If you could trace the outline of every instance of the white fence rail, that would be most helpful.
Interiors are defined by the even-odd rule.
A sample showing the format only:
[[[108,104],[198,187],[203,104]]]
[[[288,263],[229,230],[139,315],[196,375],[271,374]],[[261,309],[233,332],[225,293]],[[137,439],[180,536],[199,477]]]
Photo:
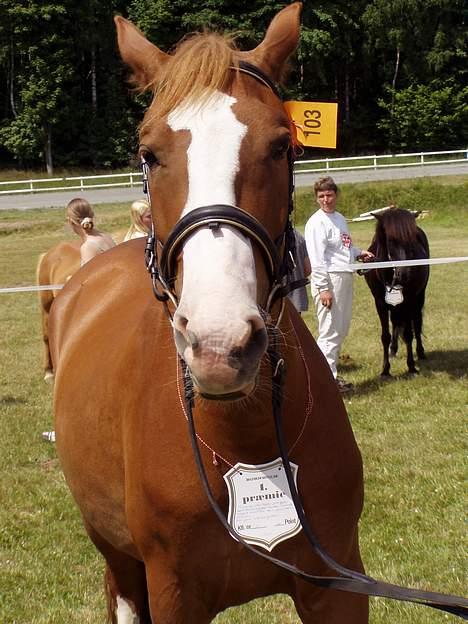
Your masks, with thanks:
[[[329,172],[351,170],[373,169],[373,170],[396,167],[408,167],[456,163],[468,163],[468,148],[456,150],[385,155],[377,155],[297,161],[295,165],[295,174]],[[82,192],[91,189],[117,187],[133,187],[141,184],[141,172],[134,171],[126,173],[37,179],[9,181],[0,181],[0,195],[5,194],[35,193],[49,191],[57,191],[78,190]],[[309,168],[310,164],[316,167]]]

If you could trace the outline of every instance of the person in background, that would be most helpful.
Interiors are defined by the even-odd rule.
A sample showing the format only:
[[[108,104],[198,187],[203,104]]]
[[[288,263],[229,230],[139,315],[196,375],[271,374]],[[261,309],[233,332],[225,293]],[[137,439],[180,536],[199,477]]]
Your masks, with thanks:
[[[337,365],[342,343],[348,333],[352,314],[353,284],[353,270],[347,266],[357,260],[368,261],[374,257],[371,252],[353,247],[345,218],[336,209],[338,187],[330,176],[318,180],[314,186],[315,198],[320,208],[310,217],[305,227],[305,237],[308,253],[312,267],[311,278],[311,290],[316,309],[318,321],[318,335],[317,343],[326,358],[341,393],[350,392],[354,386],[337,375]]]
[[[290,280],[292,282],[308,278],[311,272],[311,266],[307,251],[306,241],[305,240],[301,233],[294,229],[295,243],[296,248],[295,261],[296,266],[291,273]],[[308,310],[309,304],[307,290],[306,286],[302,286],[288,293],[288,297],[292,302],[299,313],[301,313]]]
[[[115,242],[109,234],[97,230],[94,224],[94,213],[90,204],[84,198],[75,198],[68,203],[66,210],[66,214],[67,220],[74,232],[81,238],[82,242],[80,249],[81,267],[95,256],[106,251],[115,246]],[[43,439],[50,442],[55,442],[55,431],[45,431],[41,433]]]
[[[104,252],[113,247],[116,243],[110,235],[97,229],[94,224],[94,212],[90,204],[84,198],[75,198],[68,203],[66,210],[67,220],[74,232],[81,238],[82,242],[80,250],[81,260],[81,266],[97,255]]]
[[[151,231],[152,221],[152,216],[149,204],[144,198],[133,202],[131,206],[131,224],[123,240],[126,241],[137,238],[148,236]]]

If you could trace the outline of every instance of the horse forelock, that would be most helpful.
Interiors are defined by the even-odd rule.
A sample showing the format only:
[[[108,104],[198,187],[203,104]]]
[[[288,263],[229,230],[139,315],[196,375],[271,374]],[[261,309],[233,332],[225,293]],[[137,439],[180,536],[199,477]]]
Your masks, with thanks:
[[[238,66],[237,49],[232,38],[211,32],[194,34],[182,41],[168,59],[164,67],[149,86],[153,91],[154,97],[143,122],[142,128],[157,118],[161,119],[177,107],[189,101],[203,104],[216,92],[222,90],[228,90],[235,74],[228,69]]]
[[[382,246],[387,246],[386,241],[391,241],[400,245],[405,248],[413,246],[417,241],[417,227],[413,214],[403,209],[393,208],[386,211],[380,215],[378,226],[376,230],[376,235],[379,241]]]

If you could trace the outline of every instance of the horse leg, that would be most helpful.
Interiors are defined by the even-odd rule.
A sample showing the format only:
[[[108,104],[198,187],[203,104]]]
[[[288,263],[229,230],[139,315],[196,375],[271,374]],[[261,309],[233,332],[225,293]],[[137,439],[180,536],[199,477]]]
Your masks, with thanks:
[[[411,374],[415,374],[419,372],[416,368],[414,358],[412,345],[413,339],[413,332],[412,323],[409,319],[405,324],[403,335],[404,340],[406,345],[407,353],[407,362],[408,372]]]
[[[381,325],[381,340],[383,348],[383,368],[381,373],[381,377],[390,377],[389,345],[391,341],[391,337],[389,329],[389,317],[388,310],[384,302],[380,303],[376,301],[376,306]]]
[[[49,316],[50,308],[53,302],[53,295],[47,291],[40,292],[42,334],[43,344],[44,379],[47,383],[52,383],[54,379],[53,367],[51,357],[49,343]]]
[[[368,624],[369,614],[368,597],[358,594],[326,589],[319,589],[304,581],[297,581],[297,593],[293,598],[297,612],[303,624]],[[349,568],[363,573],[364,570],[357,546],[355,546],[353,555],[345,565]]]
[[[91,527],[85,523],[87,531],[91,539],[106,560],[106,568],[104,577],[108,614],[108,623],[113,624],[151,624],[152,622],[149,611],[145,566],[142,562],[116,549],[103,538]]]
[[[206,603],[211,597],[202,590],[196,579],[191,582],[183,582],[176,573],[162,563],[164,555],[155,562],[146,562],[149,602],[152,621],[158,624],[209,624],[215,617],[215,613],[210,613]]]
[[[422,323],[423,325],[422,311],[424,303],[424,293],[422,293],[422,296],[418,297],[418,300],[416,304],[413,322],[414,331],[416,342],[416,352],[419,360],[426,359],[425,351],[422,342]]]
[[[398,343],[399,333],[398,328],[393,325],[392,330],[392,334],[390,348],[390,356],[394,358],[397,354],[398,350]]]

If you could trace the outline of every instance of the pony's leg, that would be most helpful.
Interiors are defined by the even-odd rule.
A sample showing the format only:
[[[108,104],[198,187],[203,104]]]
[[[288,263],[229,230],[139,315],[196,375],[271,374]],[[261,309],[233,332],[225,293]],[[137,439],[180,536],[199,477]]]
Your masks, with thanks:
[[[297,581],[297,594],[293,598],[297,612],[303,624],[368,624],[369,614],[368,597],[351,593],[318,588],[311,584],[303,581]],[[365,572],[362,563],[357,547],[346,567],[361,572]]]
[[[416,352],[419,360],[426,359],[425,351],[423,346],[422,339],[422,328],[423,322],[422,311],[424,303],[424,293],[422,293],[422,296],[418,297],[418,300],[416,304],[415,309],[413,323],[414,331],[416,342]]]
[[[106,560],[106,568],[104,577],[108,614],[108,623],[113,624],[151,624],[148,602],[145,567],[142,562],[116,549],[105,540],[91,527],[85,523],[87,531],[91,539]]]
[[[391,341],[391,337],[389,329],[389,313],[385,303],[376,301],[376,306],[381,325],[381,340],[383,348],[383,368],[381,373],[381,377],[390,377],[389,345]]]
[[[397,355],[398,349],[398,344],[399,332],[397,327],[393,326],[392,329],[392,334],[390,348],[390,356],[394,357]]]
[[[51,357],[49,343],[49,315],[50,307],[53,301],[53,297],[46,291],[43,291],[41,299],[41,320],[42,328],[43,350],[44,374],[44,380],[49,383],[52,383],[54,379],[53,367]]]
[[[407,321],[405,325],[403,333],[403,338],[406,345],[407,353],[407,362],[408,372],[411,374],[415,374],[419,372],[416,367],[415,364],[412,345],[413,339],[413,330],[411,321]]]

